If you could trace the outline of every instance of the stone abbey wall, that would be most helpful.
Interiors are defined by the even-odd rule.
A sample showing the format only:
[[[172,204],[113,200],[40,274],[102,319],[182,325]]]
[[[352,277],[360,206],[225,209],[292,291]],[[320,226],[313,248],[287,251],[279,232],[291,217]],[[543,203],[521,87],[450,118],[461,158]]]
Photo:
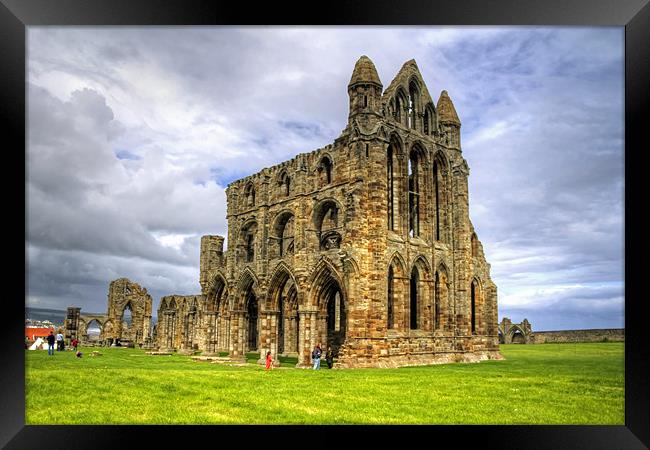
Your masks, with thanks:
[[[357,61],[348,88],[350,102],[347,126],[333,143],[231,183],[227,188],[228,250],[224,250],[223,236],[203,236],[201,241],[200,274],[201,295],[163,297],[158,313],[156,342],[160,348],[198,349],[207,354],[224,351],[237,361],[248,351],[299,356],[299,366],[309,366],[311,349],[319,342],[334,349],[339,367],[385,367],[498,358],[497,291],[476,232],[469,217],[468,183],[469,168],[461,152],[460,121],[446,90],[434,104],[414,59],[405,63],[385,92],[371,60],[364,56]]]
[[[570,330],[548,331],[541,331],[535,332],[535,337],[533,343],[539,344],[544,343],[558,343],[581,342],[625,342],[625,336],[624,329],[586,329],[582,330]]]
[[[118,343],[125,345],[149,346],[151,342],[152,299],[145,288],[125,278],[121,278],[111,282],[109,286],[107,309],[106,314],[81,313],[81,308],[75,307],[68,307],[64,326],[66,339],[68,343],[76,337],[82,344],[91,344],[87,330],[92,322],[96,322],[100,329],[98,344],[105,345],[114,345]],[[131,321],[130,325],[123,320],[127,310],[131,315]]]

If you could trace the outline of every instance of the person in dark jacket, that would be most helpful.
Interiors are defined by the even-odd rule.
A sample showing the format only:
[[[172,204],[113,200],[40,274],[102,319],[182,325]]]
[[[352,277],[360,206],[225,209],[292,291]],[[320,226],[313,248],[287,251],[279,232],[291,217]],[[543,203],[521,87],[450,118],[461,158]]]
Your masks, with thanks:
[[[50,332],[46,339],[47,339],[48,347],[48,355],[54,356],[54,350],[55,336],[54,336],[52,331],[50,331]]]
[[[333,366],[333,352],[330,346],[328,346],[327,349],[326,356],[325,358],[329,369],[331,369]]]

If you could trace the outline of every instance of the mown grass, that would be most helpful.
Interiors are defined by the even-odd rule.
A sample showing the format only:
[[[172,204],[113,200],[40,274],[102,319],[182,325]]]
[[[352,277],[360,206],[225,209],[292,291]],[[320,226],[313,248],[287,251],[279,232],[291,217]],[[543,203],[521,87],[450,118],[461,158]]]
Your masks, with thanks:
[[[26,351],[26,424],[618,424],[624,424],[624,348],[622,343],[506,345],[500,347],[505,361],[486,361],[476,364],[451,364],[393,369],[303,370],[294,368],[295,360],[283,363],[283,367],[267,372],[256,364],[239,367],[193,361],[188,356],[149,356],[143,350],[101,348],[103,356],[89,357],[91,349],[81,349],[85,354],[80,360],[71,352],[57,352],[50,358],[45,351]],[[258,355],[248,354],[248,362],[256,361]]]

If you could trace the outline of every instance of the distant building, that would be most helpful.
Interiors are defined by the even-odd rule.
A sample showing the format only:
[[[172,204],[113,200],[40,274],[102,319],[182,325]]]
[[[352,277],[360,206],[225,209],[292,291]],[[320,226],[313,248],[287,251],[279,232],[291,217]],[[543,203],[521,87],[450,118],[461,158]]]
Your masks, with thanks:
[[[35,341],[40,337],[45,338],[49,335],[50,331],[54,332],[54,326],[50,327],[26,326],[25,329],[25,337],[30,341]]]

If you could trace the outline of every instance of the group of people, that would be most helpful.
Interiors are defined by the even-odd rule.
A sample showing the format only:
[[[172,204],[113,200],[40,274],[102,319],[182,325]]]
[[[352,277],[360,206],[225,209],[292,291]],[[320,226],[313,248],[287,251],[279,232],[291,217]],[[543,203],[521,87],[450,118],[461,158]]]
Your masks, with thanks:
[[[313,370],[320,370],[320,362],[322,354],[321,343],[318,343],[314,348],[311,355],[313,364]],[[333,352],[329,345],[325,354],[325,359],[328,367],[330,370],[333,366],[334,359]],[[266,356],[266,363],[265,370],[272,370],[273,366],[273,359],[271,355],[271,351],[267,351]]]
[[[322,354],[321,343],[318,343],[314,348],[312,352],[312,356],[313,368],[315,370],[320,370],[320,362]],[[333,351],[329,345],[325,354],[325,359],[330,370],[333,366]]]
[[[63,334],[59,332],[55,337],[51,330],[47,337],[48,349],[48,355],[54,355],[54,346],[56,341],[57,351],[65,351],[65,345],[64,338]],[[76,353],[76,357],[81,357],[82,353],[77,350],[78,341],[75,337],[71,342],[73,349]]]

